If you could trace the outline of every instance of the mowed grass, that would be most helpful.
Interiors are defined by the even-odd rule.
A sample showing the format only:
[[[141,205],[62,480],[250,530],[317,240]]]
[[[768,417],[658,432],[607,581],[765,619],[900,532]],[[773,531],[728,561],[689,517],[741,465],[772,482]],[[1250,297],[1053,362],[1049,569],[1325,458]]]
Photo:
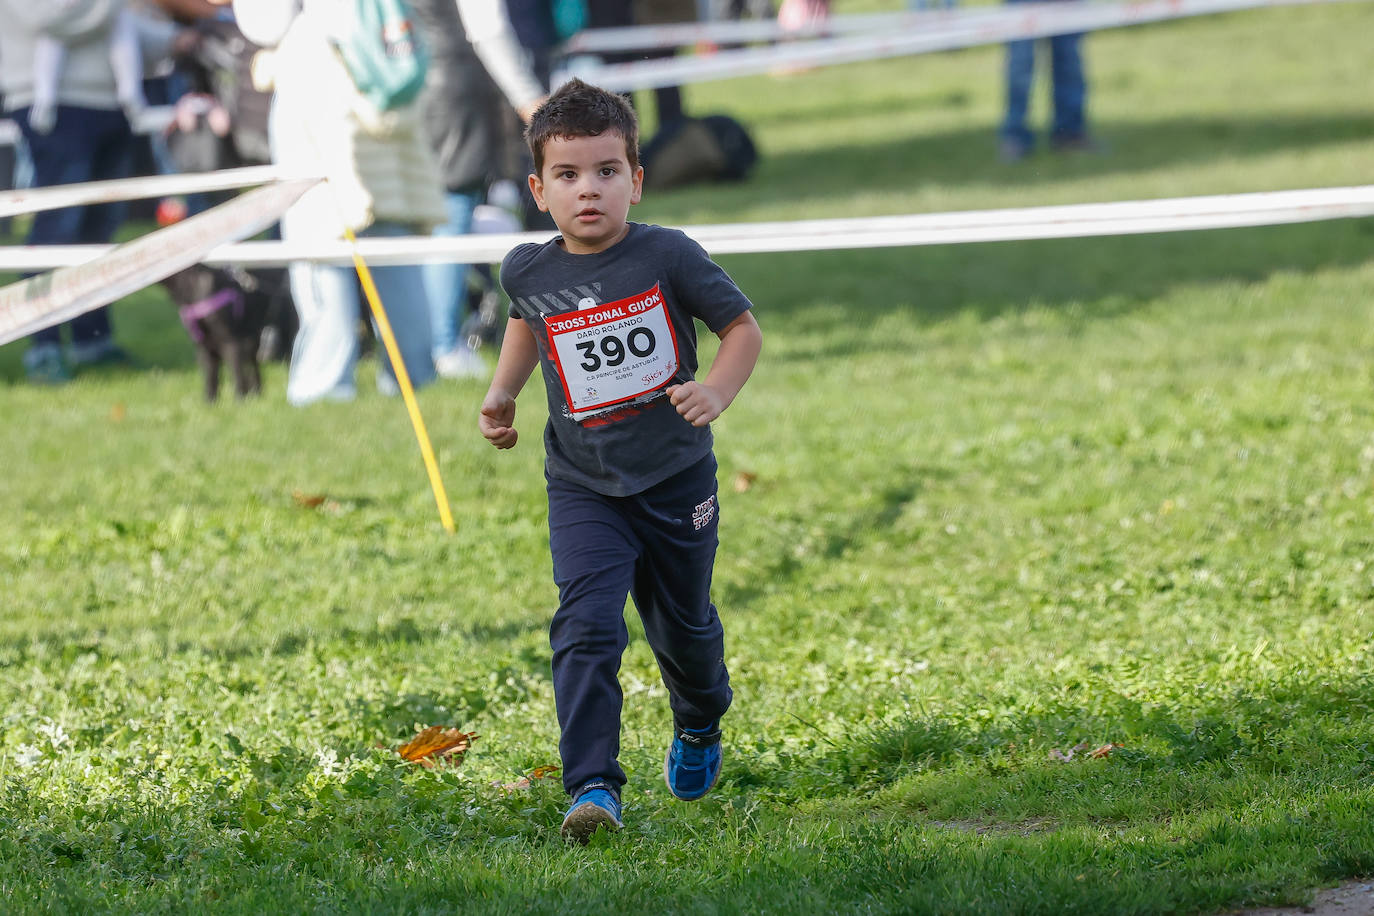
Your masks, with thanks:
[[[718,424],[723,542],[715,583],[736,692],[721,786],[699,804],[672,802],[658,777],[670,719],[655,665],[635,622],[625,664],[626,830],[571,849],[556,837],[564,800],[556,779],[500,789],[557,758],[546,627],[556,601],[546,552],[538,382],[520,400],[521,445],[498,454],[475,433],[482,383],[445,383],[420,393],[459,526],[443,534],[403,408],[369,391],[351,405],[287,408],[280,366],[257,403],[203,406],[189,344],[161,293],[148,291],[116,307],[120,337],[144,368],[84,374],[60,391],[23,385],[15,345],[0,350],[0,603],[0,889],[11,912],[1190,912],[1303,899],[1314,886],[1374,874],[1374,360],[1374,224],[1367,220],[1173,235],[722,258],[755,302],[767,345],[755,379]],[[1001,166],[994,157],[1001,55],[985,49],[688,88],[692,109],[730,111],[754,128],[764,157],[750,183],[650,195],[635,217],[669,223],[864,215],[1368,183],[1374,155],[1374,77],[1365,64],[1374,8],[1353,4],[1248,13],[1095,35],[1088,41],[1095,119],[1108,154]],[[481,734],[460,767],[433,771],[402,763],[389,749],[431,723]]]

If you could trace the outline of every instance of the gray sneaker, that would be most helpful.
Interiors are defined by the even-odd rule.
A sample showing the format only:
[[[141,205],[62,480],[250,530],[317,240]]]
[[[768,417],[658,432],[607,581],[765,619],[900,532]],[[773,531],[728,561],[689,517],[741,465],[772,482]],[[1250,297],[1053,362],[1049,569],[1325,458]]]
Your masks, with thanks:
[[[999,143],[998,152],[999,160],[1005,164],[1017,163],[1025,159],[1030,155],[1031,147],[1023,141],[1012,138],[1004,138]]]
[[[131,362],[129,354],[107,337],[91,341],[72,343],[70,350],[70,360],[73,367],[119,364],[127,364]]]
[[[435,366],[437,374],[441,377],[451,379],[484,379],[487,375],[487,368],[481,357],[464,343],[461,343],[453,349],[435,357]]]

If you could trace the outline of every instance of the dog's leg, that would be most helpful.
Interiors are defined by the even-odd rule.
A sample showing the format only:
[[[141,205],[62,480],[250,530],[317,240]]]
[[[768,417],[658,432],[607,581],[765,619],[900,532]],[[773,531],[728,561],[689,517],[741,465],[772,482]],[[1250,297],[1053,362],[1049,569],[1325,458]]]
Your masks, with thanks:
[[[227,355],[235,375],[237,396],[241,399],[261,393],[261,382],[259,368],[256,358],[256,353],[251,341],[236,339],[227,344]]]
[[[260,366],[256,359],[252,358],[255,354],[249,352],[244,361],[244,369],[247,380],[244,396],[251,396],[255,397],[261,394],[262,388]]]
[[[196,349],[198,362],[203,376],[205,400],[209,403],[214,403],[218,397],[221,362],[220,357],[203,343],[198,345]]]

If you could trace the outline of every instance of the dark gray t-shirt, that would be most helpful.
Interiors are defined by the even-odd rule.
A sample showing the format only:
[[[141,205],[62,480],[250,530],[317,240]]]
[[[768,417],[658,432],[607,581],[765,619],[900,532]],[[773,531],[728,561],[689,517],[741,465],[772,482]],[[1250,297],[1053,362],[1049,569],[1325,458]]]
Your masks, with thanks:
[[[605,251],[586,255],[569,254],[556,240],[519,246],[506,255],[500,279],[511,300],[511,316],[524,320],[537,343],[549,407],[545,437],[547,474],[610,496],[637,494],[695,463],[712,450],[710,427],[694,427],[680,416],[662,389],[694,379],[698,367],[694,318],[716,333],[752,307],[750,301],[694,240],[677,230],[631,222],[626,237]]]

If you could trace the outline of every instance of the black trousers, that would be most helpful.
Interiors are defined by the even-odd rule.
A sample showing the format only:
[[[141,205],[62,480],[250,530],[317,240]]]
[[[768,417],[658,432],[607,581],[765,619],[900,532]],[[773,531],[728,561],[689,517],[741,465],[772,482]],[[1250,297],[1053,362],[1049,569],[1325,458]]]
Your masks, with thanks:
[[[588,0],[588,27],[595,28],[623,27],[636,24],[632,0]],[[655,89],[654,94],[659,129],[681,118],[684,114],[680,86],[669,86]],[[606,64],[671,57],[676,55],[677,48],[647,49],[642,51],[612,52],[600,55]],[[625,96],[634,104],[633,93],[625,91]]]
[[[562,480],[548,480],[550,544],[560,604],[551,624],[552,669],[559,726],[564,787],[571,793],[591,779],[602,779],[620,788],[627,781],[618,761],[623,696],[617,675],[628,640],[624,611],[627,594],[633,598],[667,690],[674,721],[682,727],[702,728],[717,721],[733,699],[723,655],[723,628],[709,594],[716,548],[719,516],[715,456],[710,456],[644,492],[630,497],[608,497]]]

